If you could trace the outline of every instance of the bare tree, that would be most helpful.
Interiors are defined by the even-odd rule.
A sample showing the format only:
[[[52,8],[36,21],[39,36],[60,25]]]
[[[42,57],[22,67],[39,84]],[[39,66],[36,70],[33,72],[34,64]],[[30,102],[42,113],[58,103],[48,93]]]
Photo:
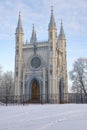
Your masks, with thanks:
[[[72,89],[73,92],[82,93],[80,94],[84,93],[86,97],[87,95],[87,58],[80,58],[76,60],[73,65],[73,69],[74,70],[70,71],[69,75],[70,73],[70,79],[71,79],[73,84],[71,89]]]
[[[1,91],[2,83],[2,68],[0,64],[0,89]]]
[[[2,72],[2,68],[0,64],[0,79],[1,81]]]
[[[14,83],[14,79],[13,74],[11,71],[6,71],[8,72],[3,73],[2,68],[0,65],[0,102],[6,102],[6,104],[9,100],[10,102],[11,96],[13,96]]]
[[[2,71],[2,69],[1,64],[0,66],[0,75]]]
[[[7,72],[3,74],[3,78],[2,83],[4,91],[4,93],[7,95],[5,96],[13,95],[13,91],[14,83],[13,73],[8,71]]]

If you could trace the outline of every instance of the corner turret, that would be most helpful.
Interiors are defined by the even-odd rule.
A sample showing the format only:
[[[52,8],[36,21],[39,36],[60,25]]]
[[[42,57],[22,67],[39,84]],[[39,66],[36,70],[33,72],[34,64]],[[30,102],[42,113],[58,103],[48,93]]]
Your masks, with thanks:
[[[19,95],[21,95],[21,91],[20,91],[22,86],[22,82],[21,77],[22,77],[23,69],[22,70],[23,66],[23,49],[24,39],[23,34],[24,36],[22,25],[21,16],[19,11],[18,25],[17,23],[17,26],[15,36],[15,47],[16,45],[15,50],[15,95],[21,96]]]

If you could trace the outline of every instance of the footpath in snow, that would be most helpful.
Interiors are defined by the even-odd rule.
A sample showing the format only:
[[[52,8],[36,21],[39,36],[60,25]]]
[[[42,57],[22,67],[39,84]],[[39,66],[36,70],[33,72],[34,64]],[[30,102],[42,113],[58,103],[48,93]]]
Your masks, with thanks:
[[[0,106],[0,130],[87,130],[87,105],[85,104],[69,104],[53,105],[49,105],[51,104],[45,105],[45,104],[43,105],[34,105],[16,106]]]

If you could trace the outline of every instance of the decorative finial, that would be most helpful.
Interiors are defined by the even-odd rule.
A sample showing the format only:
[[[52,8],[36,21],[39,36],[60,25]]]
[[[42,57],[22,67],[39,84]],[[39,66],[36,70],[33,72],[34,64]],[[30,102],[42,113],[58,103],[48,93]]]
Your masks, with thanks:
[[[53,6],[51,6],[51,12],[53,12]]]
[[[19,11],[19,17],[21,15],[21,11]]]
[[[34,29],[34,24],[32,25],[33,27],[33,31]]]
[[[63,20],[61,18],[61,26],[63,24]]]

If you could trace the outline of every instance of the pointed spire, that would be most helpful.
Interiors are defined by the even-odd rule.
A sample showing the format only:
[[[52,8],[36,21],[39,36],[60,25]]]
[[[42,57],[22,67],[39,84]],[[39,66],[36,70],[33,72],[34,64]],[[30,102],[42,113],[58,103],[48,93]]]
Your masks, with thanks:
[[[59,38],[65,39],[65,35],[63,26],[63,22],[61,18],[61,26],[60,31]]]
[[[19,10],[19,15],[18,22],[16,30],[16,33],[23,33],[22,23],[21,18],[21,12]]]
[[[61,18],[61,25],[60,34],[65,35],[64,32],[63,24],[63,20]]]
[[[34,23],[32,29],[33,27],[32,32],[32,34],[30,42],[34,44],[35,44],[37,40],[36,35],[36,33],[34,27]]]
[[[53,6],[51,6],[51,13],[50,22],[48,28],[49,29],[56,28],[56,25],[53,12]]]

